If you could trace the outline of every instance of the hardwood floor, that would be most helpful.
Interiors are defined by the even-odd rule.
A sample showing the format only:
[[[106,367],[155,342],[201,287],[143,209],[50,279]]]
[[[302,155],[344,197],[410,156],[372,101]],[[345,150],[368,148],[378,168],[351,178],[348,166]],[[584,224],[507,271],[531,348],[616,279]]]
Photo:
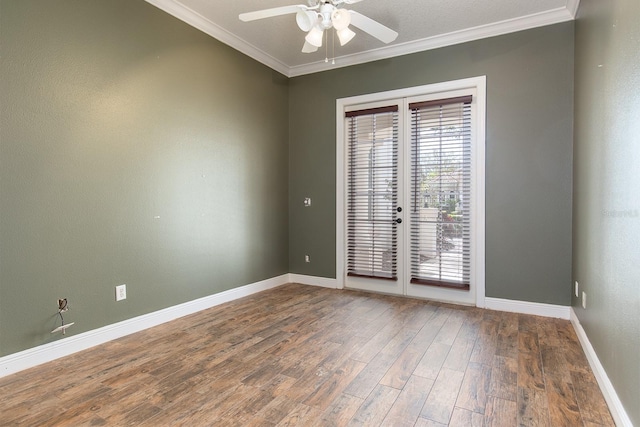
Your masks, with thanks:
[[[568,321],[478,309],[403,298],[290,284],[223,305],[1,379],[0,424],[35,426],[121,425],[310,426],[611,426],[615,425],[571,325]]]

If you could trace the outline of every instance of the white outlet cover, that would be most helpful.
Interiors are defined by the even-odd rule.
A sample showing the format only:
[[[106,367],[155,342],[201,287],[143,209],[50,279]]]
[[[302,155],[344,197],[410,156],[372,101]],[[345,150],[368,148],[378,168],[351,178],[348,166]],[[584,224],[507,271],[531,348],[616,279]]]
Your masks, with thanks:
[[[126,298],[126,284],[121,285],[117,286],[116,285],[115,292],[116,290],[116,294],[115,296],[117,301],[125,300]]]
[[[575,296],[578,297],[579,297],[579,285],[578,281],[575,281]]]
[[[582,295],[582,305],[583,309],[586,309],[586,304],[587,296],[585,292],[583,290]]]

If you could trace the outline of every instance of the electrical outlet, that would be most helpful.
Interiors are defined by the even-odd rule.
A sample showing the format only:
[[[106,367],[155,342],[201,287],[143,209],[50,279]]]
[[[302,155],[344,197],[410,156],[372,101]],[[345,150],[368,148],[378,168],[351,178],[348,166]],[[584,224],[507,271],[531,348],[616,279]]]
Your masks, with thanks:
[[[126,300],[126,284],[121,284],[123,285],[116,286],[115,289],[115,293],[116,301]]]
[[[311,198],[308,197],[304,199],[304,206],[307,207],[311,206]]]
[[[583,309],[586,309],[587,297],[586,293],[583,290],[582,295],[582,305]]]
[[[306,263],[310,263],[310,257],[309,255],[305,255],[305,261]]]
[[[66,298],[62,298],[64,299],[58,299],[58,310],[62,312],[64,312],[68,310],[68,302]]]
[[[578,297],[579,297],[579,285],[578,281],[575,281],[575,296]]]

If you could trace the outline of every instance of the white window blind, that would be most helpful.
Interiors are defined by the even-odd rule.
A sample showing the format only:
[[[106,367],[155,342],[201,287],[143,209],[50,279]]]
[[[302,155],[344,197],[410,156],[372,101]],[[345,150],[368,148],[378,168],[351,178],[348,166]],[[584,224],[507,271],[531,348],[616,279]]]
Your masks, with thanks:
[[[347,275],[356,276],[380,279],[397,280],[397,218],[398,170],[398,106],[389,106],[380,108],[346,112],[348,138],[347,250]]]
[[[411,283],[467,289],[470,283],[471,221],[471,96],[409,104],[411,115],[411,226],[410,234],[411,256]]]

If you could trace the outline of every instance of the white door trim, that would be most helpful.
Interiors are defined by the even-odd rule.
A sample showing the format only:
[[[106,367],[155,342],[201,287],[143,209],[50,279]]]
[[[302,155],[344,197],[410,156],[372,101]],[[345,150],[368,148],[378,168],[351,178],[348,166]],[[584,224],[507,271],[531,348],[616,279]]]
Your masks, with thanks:
[[[477,197],[476,202],[476,214],[474,221],[477,233],[474,245],[475,259],[473,274],[475,278],[475,306],[485,308],[485,159],[486,107],[486,75],[471,78],[402,89],[337,99],[336,104],[336,280],[338,289],[344,288],[345,278],[345,205],[345,133],[344,112],[347,105],[377,102],[441,92],[472,88],[476,90],[477,97],[476,144],[477,150],[475,154],[477,165],[474,178],[476,182]]]

